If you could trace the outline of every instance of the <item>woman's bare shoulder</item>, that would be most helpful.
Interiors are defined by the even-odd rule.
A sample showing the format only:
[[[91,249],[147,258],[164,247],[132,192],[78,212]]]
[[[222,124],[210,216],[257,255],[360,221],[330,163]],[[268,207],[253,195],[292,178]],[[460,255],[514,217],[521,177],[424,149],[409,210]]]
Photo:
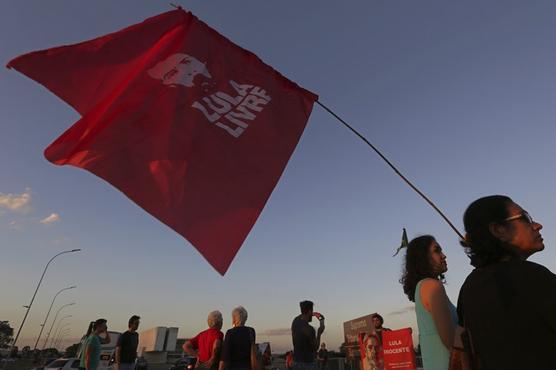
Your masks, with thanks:
[[[429,295],[436,292],[440,291],[444,291],[444,286],[442,282],[437,279],[431,278],[427,278],[422,280],[420,287],[420,291],[422,295]]]

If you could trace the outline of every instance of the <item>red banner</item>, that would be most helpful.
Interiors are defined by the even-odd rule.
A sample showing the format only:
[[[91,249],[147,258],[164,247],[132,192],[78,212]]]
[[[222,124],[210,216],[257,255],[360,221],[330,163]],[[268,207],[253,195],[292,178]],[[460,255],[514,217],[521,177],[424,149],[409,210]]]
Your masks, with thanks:
[[[85,169],[106,180],[148,212],[189,240],[218,272],[224,274],[253,226],[281,175],[304,130],[316,96],[292,82],[264,63],[254,54],[237,46],[185,10],[175,10],[156,16],[117,32],[81,43],[25,54],[7,64],[42,84],[77,110],[83,117],[46,149],[45,157],[57,165],[71,165]]]
[[[412,337],[412,328],[405,328],[397,330],[383,332],[383,353],[384,365],[386,370],[397,370],[401,369],[412,370],[416,369],[416,361]]]

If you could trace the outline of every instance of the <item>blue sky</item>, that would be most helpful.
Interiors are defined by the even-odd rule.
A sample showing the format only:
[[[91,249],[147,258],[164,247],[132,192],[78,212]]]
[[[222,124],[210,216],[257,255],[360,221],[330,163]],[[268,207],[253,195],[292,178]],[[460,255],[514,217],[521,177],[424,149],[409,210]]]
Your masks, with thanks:
[[[271,330],[288,328],[302,299],[311,299],[328,320],[324,339],[332,348],[340,346],[343,321],[377,311],[382,313],[391,328],[417,325],[399,283],[402,257],[391,258],[405,226],[410,237],[429,232],[437,237],[448,257],[447,292],[454,302],[462,282],[471,269],[455,235],[434,212],[389,170],[364,144],[316,105],[306,131],[260,218],[224,278],[214,271],[187,241],[149,215],[108,184],[82,170],[51,165],[42,155],[43,149],[79,118],[75,111],[44,88],[16,72],[2,68],[0,76],[0,280],[3,285],[0,318],[18,326],[43,267],[51,256],[64,249],[83,248],[81,253],[61,256],[50,268],[23,331],[21,345],[32,342],[55,292],[74,283],[79,288],[61,294],[55,306],[74,301],[78,304],[62,311],[72,315],[70,338],[81,336],[89,320],[105,316],[111,328],[123,330],[131,313],[142,315],[142,327],[177,326],[185,338],[204,328],[206,313],[217,308],[225,314],[225,328],[230,327],[229,311],[238,304],[245,306],[261,340],[270,340],[277,351],[290,348],[288,335],[267,335]],[[547,248],[532,259],[556,271],[554,219],[556,178],[553,171],[556,105],[554,1],[471,1],[459,3],[426,0],[418,1],[281,1],[183,1],[179,3],[236,43],[252,51],[295,82],[320,95],[321,99],[376,144],[461,227],[461,217],[466,206],[479,196],[497,193],[509,195],[544,225],[543,234]],[[78,42],[114,31],[170,9],[166,1],[7,1],[0,15],[0,60],[4,63],[25,52]],[[40,222],[55,213],[49,222]]]

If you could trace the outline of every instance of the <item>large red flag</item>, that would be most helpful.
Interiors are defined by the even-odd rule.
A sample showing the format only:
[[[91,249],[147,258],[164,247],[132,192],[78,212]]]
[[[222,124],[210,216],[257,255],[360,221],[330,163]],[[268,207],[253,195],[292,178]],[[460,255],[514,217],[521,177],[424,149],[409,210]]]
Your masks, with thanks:
[[[156,16],[117,32],[78,44],[29,53],[12,60],[8,65],[42,84],[77,110],[83,117],[46,149],[45,158],[58,165],[68,164],[88,170],[115,186],[141,207],[190,241],[219,273],[224,274],[257,219],[283,171],[304,129],[317,96],[292,82],[264,63],[254,54],[237,46],[189,13],[180,9]]]

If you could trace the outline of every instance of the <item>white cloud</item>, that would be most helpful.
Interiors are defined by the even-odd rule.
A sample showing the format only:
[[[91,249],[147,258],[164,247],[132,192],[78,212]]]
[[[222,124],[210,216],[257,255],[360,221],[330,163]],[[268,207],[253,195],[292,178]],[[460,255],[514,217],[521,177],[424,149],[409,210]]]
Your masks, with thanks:
[[[45,224],[51,224],[60,220],[60,218],[59,214],[55,213],[52,213],[47,217],[41,220],[40,223]]]
[[[71,241],[68,237],[64,236],[60,236],[53,240],[52,240],[50,244],[58,247],[68,245],[72,242]]]
[[[399,310],[393,311],[387,314],[392,316],[395,315],[401,315],[413,312],[415,311],[415,306],[413,305],[409,305]]]
[[[268,329],[260,333],[259,334],[259,335],[264,336],[282,336],[291,335],[291,329],[289,328],[275,328],[271,329]]]
[[[27,210],[31,201],[31,189],[27,188],[22,194],[13,194],[9,193],[9,194],[0,193],[0,208],[7,209],[11,211],[16,211],[23,212]]]

